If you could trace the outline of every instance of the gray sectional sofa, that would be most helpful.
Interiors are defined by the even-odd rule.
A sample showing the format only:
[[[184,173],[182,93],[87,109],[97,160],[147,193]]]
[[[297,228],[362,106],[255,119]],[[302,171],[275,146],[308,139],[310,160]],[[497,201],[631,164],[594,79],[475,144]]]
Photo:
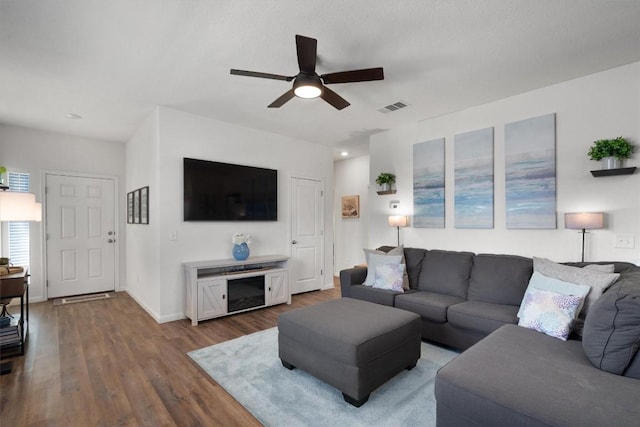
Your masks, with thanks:
[[[565,341],[517,325],[517,313],[533,270],[533,261],[525,257],[404,248],[410,289],[402,293],[362,286],[367,268],[344,269],[340,275],[342,296],[366,300],[415,312],[422,317],[422,338],[466,351],[438,371],[435,386],[438,426],[640,426],[640,288],[640,268],[630,263],[613,263],[620,277],[589,309],[584,325],[582,342],[576,335]],[[566,263],[571,266],[584,267],[586,263]]]

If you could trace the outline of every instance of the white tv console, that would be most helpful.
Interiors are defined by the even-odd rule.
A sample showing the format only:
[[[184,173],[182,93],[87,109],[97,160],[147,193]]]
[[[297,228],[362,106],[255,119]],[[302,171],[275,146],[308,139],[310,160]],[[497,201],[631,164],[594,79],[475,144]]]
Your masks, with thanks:
[[[186,290],[186,316],[191,319],[191,324],[196,325],[200,321],[283,303],[291,304],[291,295],[289,287],[288,257],[279,255],[256,256],[241,262],[233,259],[215,260],[183,263],[184,279]]]

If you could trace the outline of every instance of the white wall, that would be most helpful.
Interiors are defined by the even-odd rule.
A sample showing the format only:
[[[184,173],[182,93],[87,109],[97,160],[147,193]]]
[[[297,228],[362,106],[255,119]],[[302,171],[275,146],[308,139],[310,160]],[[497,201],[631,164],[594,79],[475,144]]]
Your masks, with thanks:
[[[334,193],[335,248],[334,252],[335,256],[334,275],[338,275],[341,270],[365,263],[363,248],[368,248],[369,200],[369,156],[361,156],[355,158],[336,161],[334,165],[335,188]],[[341,209],[341,197],[352,195],[360,195],[360,218],[343,219]],[[388,244],[395,244],[395,238]]]
[[[639,263],[640,256],[640,174],[594,179],[588,171],[601,168],[599,164],[588,159],[587,152],[593,140],[623,135],[636,145],[640,145],[640,62],[573,80],[462,111],[415,123],[372,136],[370,140],[370,192],[369,244],[373,247],[389,243],[387,221],[389,196],[376,196],[375,178],[382,170],[397,174],[397,198],[408,215],[412,213],[412,144],[442,137],[446,137],[446,229],[407,228],[401,231],[406,246],[547,257],[559,261],[580,260],[580,237],[575,230],[564,230],[563,213],[582,211],[603,211],[607,213],[607,229],[591,231],[586,256],[586,260],[623,260]],[[507,230],[505,226],[504,127],[507,123],[542,115],[556,112],[557,182],[557,230]],[[495,228],[491,230],[454,229],[453,135],[493,126],[495,130],[494,138],[495,160]],[[635,238],[635,249],[614,249],[615,234],[632,234]],[[627,166],[639,165],[640,153],[627,162]]]
[[[43,187],[43,171],[57,171],[112,176],[118,179],[117,197],[122,201],[124,192],[125,154],[125,147],[123,143],[102,141],[43,131],[4,124],[0,124],[0,164],[11,170],[29,172],[31,181],[31,190],[36,196],[37,201],[42,202],[44,197]],[[31,272],[30,300],[34,302],[46,299],[44,283],[45,272],[43,239],[44,223],[31,223],[30,231],[31,241]],[[120,273],[118,279],[121,286],[125,283],[125,272],[124,227],[126,219],[124,214],[125,204],[119,203],[118,237],[116,247],[119,252]]]
[[[183,318],[185,292],[182,280],[182,262],[231,258],[231,237],[236,231],[252,234],[251,255],[281,254],[290,255],[289,201],[290,197],[289,179],[293,176],[322,179],[325,186],[325,235],[324,272],[333,272],[333,222],[333,163],[331,150],[327,147],[256,130],[237,126],[163,107],[157,111],[157,159],[152,149],[148,158],[144,155],[148,141],[155,139],[148,130],[140,130],[140,138],[132,138],[127,144],[127,172],[145,160],[158,171],[157,185],[150,189],[151,199],[150,221],[159,228],[148,231],[157,235],[156,239],[131,238],[127,248],[130,253],[134,252],[147,259],[156,272],[146,271],[136,264],[130,263],[128,276],[140,282],[133,296],[160,322]],[[183,157],[187,157],[278,169],[278,221],[237,223],[225,222],[183,222],[183,188],[182,165]],[[127,190],[148,184],[127,175]],[[332,276],[325,273],[325,287],[332,287]],[[170,233],[177,233],[177,241],[168,240]],[[128,231],[143,226],[128,225]],[[157,309],[155,296],[160,297]],[[151,254],[158,250],[157,257]]]
[[[158,125],[159,112],[157,108],[141,125],[130,139],[126,145],[126,193],[149,185],[149,224],[127,224],[127,278],[126,285],[128,293],[148,312],[155,316],[161,310],[161,281],[159,268],[160,260],[160,246],[159,242],[160,218],[158,214],[160,207],[159,169]]]

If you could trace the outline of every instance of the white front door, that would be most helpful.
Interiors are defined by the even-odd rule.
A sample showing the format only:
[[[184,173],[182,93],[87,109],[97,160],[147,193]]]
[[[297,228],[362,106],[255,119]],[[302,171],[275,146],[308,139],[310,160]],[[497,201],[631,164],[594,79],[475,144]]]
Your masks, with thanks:
[[[298,178],[291,178],[291,235],[292,279],[291,293],[294,294],[322,288],[323,272],[323,211],[324,213],[322,182],[317,180]]]
[[[48,298],[115,290],[115,181],[112,179],[46,174],[46,234]]]

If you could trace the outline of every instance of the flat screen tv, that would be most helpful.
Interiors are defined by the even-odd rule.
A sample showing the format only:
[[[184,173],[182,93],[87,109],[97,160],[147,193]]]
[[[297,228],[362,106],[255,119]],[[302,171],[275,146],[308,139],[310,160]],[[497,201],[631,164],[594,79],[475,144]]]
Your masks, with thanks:
[[[184,158],[183,168],[184,172],[184,221],[277,221],[277,170],[224,163],[186,158]]]

